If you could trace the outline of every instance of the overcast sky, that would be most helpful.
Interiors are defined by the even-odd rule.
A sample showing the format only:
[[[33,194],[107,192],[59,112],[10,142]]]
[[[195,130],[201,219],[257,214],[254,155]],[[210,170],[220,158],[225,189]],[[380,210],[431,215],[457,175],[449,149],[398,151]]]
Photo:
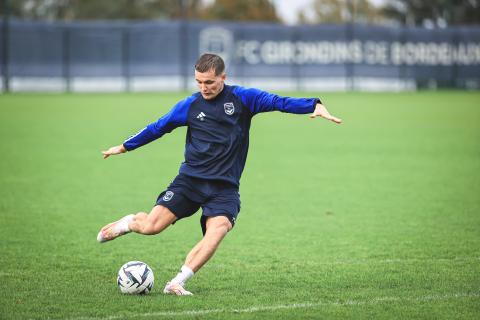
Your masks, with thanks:
[[[297,17],[298,13],[309,6],[312,2],[312,0],[272,0],[276,5],[277,12],[285,22],[289,24],[293,24],[297,22]]]
[[[276,6],[277,12],[281,17],[287,24],[295,24],[297,21],[298,12],[302,11],[310,6],[313,0],[272,0]],[[375,5],[379,5],[385,0],[371,0],[369,1]],[[308,17],[308,10],[306,13]]]

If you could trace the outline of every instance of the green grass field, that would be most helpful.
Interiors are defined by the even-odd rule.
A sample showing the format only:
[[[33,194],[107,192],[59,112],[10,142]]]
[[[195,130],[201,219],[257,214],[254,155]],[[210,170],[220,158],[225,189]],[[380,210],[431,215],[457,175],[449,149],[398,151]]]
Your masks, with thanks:
[[[185,128],[180,128],[161,139],[131,153],[102,160],[101,150],[118,143],[167,111],[183,95],[177,94],[32,94],[0,96],[0,186],[0,319],[254,319],[383,318],[478,319],[480,312],[480,92],[425,92],[395,94],[333,93],[321,95],[332,114],[345,119],[341,127],[320,119],[311,120],[306,116],[273,113],[258,115],[252,122],[250,151],[241,183],[242,208],[236,227],[227,237],[215,256],[187,285],[194,297],[166,296],[162,294],[163,284],[175,275],[189,249],[200,239],[199,213],[155,236],[128,235],[106,244],[98,244],[95,238],[100,227],[128,213],[150,210],[157,196],[174,177],[183,158]],[[154,269],[156,285],[149,296],[125,296],[116,287],[116,274],[121,265],[129,260],[143,260]]]

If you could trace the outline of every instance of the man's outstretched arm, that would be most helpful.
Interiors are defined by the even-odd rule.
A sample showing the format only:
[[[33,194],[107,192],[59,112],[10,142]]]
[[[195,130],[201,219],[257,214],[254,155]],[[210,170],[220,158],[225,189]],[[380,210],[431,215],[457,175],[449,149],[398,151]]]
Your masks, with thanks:
[[[321,117],[334,122],[338,124],[342,124],[342,120],[336,117],[331,115],[323,104],[319,103],[317,103],[314,111],[310,116],[310,118]]]
[[[127,152],[126,148],[122,145],[114,146],[105,151],[102,151],[103,157],[105,159],[112,155],[115,155]]]
[[[238,86],[235,86],[234,91],[249,108],[253,116],[262,112],[279,111],[288,113],[299,114],[310,114],[311,119],[319,116],[339,124],[343,121],[342,120],[331,115],[322,103],[319,98],[300,98],[284,97],[273,94],[254,88],[246,88]]]
[[[170,111],[155,122],[148,125],[134,135],[125,140],[123,144],[109,148],[107,151],[102,151],[103,157],[105,159],[112,155],[124,153],[128,151],[132,151],[161,137],[165,134],[170,132],[177,127],[186,125],[187,122],[188,112],[191,102],[197,98],[193,95],[177,103]]]

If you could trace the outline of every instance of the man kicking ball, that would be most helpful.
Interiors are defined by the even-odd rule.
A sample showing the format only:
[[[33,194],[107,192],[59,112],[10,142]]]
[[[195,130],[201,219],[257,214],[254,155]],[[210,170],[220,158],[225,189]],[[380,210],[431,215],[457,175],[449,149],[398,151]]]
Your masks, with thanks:
[[[258,89],[226,85],[225,65],[220,56],[212,54],[205,54],[200,57],[195,65],[195,78],[200,91],[177,103],[170,111],[155,122],[150,124],[121,144],[102,152],[104,158],[134,150],[158,138],[180,126],[188,126],[185,148],[185,161],[181,164],[178,175],[160,195],[150,213],[141,212],[128,215],[117,221],[104,226],[100,231],[97,238],[98,242],[107,242],[130,232],[134,232],[147,235],[158,234],[176,221],[191,216],[202,207],[202,214],[200,222],[204,236],[187,255],[185,262],[180,271],[164,288],[164,294],[191,295],[185,288],[186,283],[214,254],[222,240],[235,224],[240,208],[239,181],[245,165],[249,143],[249,132],[251,120],[256,114],[263,112],[278,111],[297,114],[311,114],[310,118],[321,117],[340,124],[341,120],[331,115],[318,98],[297,98],[283,97],[265,92]]]

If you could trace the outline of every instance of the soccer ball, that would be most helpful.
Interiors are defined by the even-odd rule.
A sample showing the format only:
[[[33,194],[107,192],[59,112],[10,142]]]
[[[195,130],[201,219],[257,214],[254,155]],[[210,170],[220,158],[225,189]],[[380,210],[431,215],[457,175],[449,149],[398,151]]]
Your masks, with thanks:
[[[152,290],[154,283],[154,277],[152,269],[145,263],[140,261],[131,261],[124,264],[120,269],[118,273],[117,282],[119,288],[122,293],[129,294],[148,294]]]

